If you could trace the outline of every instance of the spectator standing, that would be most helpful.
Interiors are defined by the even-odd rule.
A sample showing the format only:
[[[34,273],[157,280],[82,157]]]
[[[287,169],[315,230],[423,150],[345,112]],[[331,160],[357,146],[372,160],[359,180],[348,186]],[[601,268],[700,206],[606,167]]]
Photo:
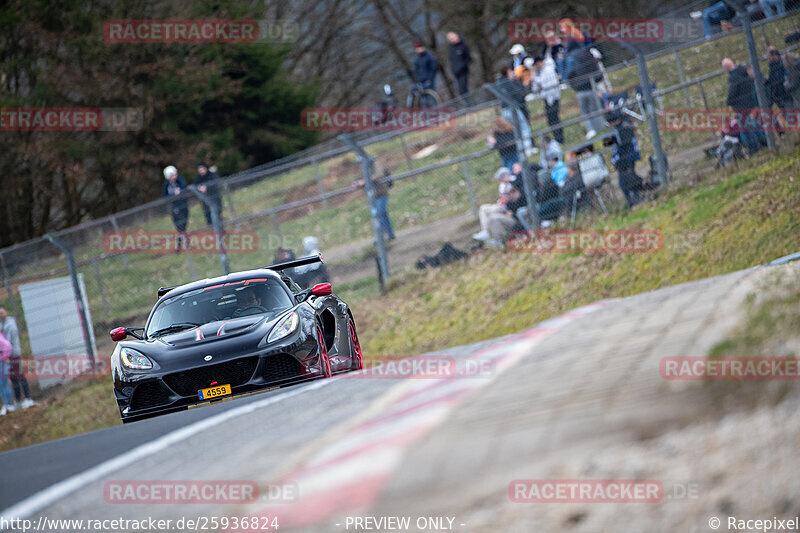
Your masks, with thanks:
[[[222,220],[222,204],[219,185],[219,176],[216,172],[212,172],[204,161],[197,164],[197,174],[195,178],[194,183],[200,193],[206,194],[216,208],[219,219]],[[213,225],[211,210],[204,201],[202,205],[205,218],[208,225]]]
[[[572,41],[567,48],[566,76],[570,85],[576,92],[578,102],[581,112],[584,116],[600,110],[597,96],[592,87],[592,79],[596,82],[602,81],[602,74],[592,53],[580,43],[576,41]],[[584,119],[584,124],[587,132],[586,139],[592,139],[603,127],[603,120],[602,115]]]
[[[424,89],[428,89],[435,90],[435,78],[438,64],[436,59],[432,53],[427,49],[422,41],[415,41],[414,46],[416,56],[414,60],[414,81],[421,84]]]
[[[294,268],[292,278],[297,284],[304,288],[309,288],[318,283],[331,281],[324,263],[314,263],[309,265],[304,265]],[[302,241],[304,249],[302,258],[321,255],[318,244],[318,239],[313,236],[305,236]]]
[[[785,87],[786,77],[786,70],[783,64],[780,52],[773,46],[769,46],[767,50],[766,57],[769,67],[769,73],[766,85],[767,90],[771,103],[782,109],[790,109],[792,106],[792,99]]]
[[[527,56],[524,46],[520,44],[516,44],[511,47],[509,52],[512,56],[511,63],[511,69],[513,70],[520,66],[524,65],[524,60]]]
[[[548,125],[552,127],[557,125],[561,122],[559,117],[560,109],[560,80],[556,70],[555,60],[549,55],[539,56],[534,60],[533,81],[533,91],[541,95],[544,104]],[[558,143],[563,144],[564,140],[563,129],[560,127],[552,131],[553,137]]]
[[[460,35],[454,32],[449,32],[445,35],[449,43],[449,54],[451,70],[457,83],[458,91],[461,96],[466,98],[467,105],[471,105],[468,86],[469,76],[469,65],[472,60],[469,48]]]
[[[0,410],[0,416],[5,416],[9,411],[13,411],[17,408],[13,401],[13,396],[10,381],[10,365],[9,360],[11,356],[12,346],[4,336],[0,332],[0,399],[2,399],[3,404]]]
[[[522,65],[514,69],[514,77],[522,83],[526,94],[531,91],[531,85],[533,77],[533,73],[532,71],[534,63],[534,59],[530,57],[526,57],[524,60]]]
[[[748,112],[754,108],[758,107],[755,94],[755,86],[753,81],[750,77],[747,67],[743,65],[736,66],[730,58],[724,58],[722,62],[722,67],[728,74],[728,92],[726,104],[736,111]]]
[[[36,404],[30,397],[29,385],[22,369],[21,348],[17,323],[14,317],[9,316],[7,311],[4,307],[0,307],[0,332],[11,345],[12,348],[10,357],[7,362],[12,368],[10,374],[11,384],[13,388],[16,401],[23,408],[27,408]]]
[[[187,186],[185,179],[177,173],[177,169],[173,166],[167,166],[163,171],[165,179],[162,188],[162,197],[172,197],[176,198],[171,202],[171,214],[174,225],[179,234],[179,238],[177,239],[176,254],[180,251],[182,246],[186,241],[186,229],[188,221],[188,200],[185,198],[180,198],[181,193],[186,190]]]
[[[786,80],[784,85],[792,99],[795,108],[800,108],[800,61],[797,56],[788,52],[783,54],[783,59],[786,70]]]

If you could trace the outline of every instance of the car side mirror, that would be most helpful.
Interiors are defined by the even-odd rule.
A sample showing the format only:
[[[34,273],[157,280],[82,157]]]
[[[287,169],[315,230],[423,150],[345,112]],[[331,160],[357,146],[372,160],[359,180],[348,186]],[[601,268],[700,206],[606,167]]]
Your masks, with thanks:
[[[127,336],[126,328],[122,327],[118,327],[111,330],[110,335],[112,341],[117,342],[124,340]]]
[[[140,340],[143,340],[143,336],[144,328],[131,328],[119,327],[110,331],[110,336],[113,341],[118,342],[125,339],[128,334]]]
[[[323,283],[312,286],[311,293],[316,296],[326,296],[332,294],[332,287],[330,283]]]

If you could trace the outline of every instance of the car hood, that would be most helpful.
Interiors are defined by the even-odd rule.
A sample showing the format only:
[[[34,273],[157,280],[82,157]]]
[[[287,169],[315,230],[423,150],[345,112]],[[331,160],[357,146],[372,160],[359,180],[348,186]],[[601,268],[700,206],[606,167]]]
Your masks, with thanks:
[[[179,347],[214,342],[243,335],[256,329],[268,322],[266,317],[259,315],[255,315],[208,323],[201,326],[161,336],[154,341],[168,346]]]

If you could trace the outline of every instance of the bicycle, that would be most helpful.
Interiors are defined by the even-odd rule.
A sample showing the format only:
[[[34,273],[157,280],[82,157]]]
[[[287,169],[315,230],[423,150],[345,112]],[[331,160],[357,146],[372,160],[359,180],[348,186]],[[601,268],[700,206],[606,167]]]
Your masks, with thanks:
[[[439,106],[440,99],[438,93],[432,89],[425,89],[422,83],[413,83],[410,88],[406,103],[406,108],[435,108]]]

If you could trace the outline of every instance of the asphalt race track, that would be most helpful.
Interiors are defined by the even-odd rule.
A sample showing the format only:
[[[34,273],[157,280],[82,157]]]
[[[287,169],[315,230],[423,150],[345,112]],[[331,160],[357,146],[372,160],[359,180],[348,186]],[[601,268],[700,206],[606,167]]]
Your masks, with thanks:
[[[663,381],[658,363],[665,356],[703,356],[743,317],[745,297],[773,274],[797,276],[798,267],[794,264],[760,267],[577,309],[517,335],[420,357],[453,363],[446,376],[403,379],[357,375],[285,388],[0,454],[0,508],[3,519],[171,519],[173,531],[193,528],[173,526],[178,519],[243,516],[276,517],[282,531],[535,531],[708,531],[707,517],[719,512],[719,494],[709,491],[715,479],[700,469],[704,457],[662,452],[656,444],[696,425],[713,430],[718,422],[705,417],[703,388],[695,383]],[[647,504],[540,504],[512,502],[509,488],[515,479],[661,479],[665,492],[677,482],[699,486],[697,498]],[[151,482],[234,480],[258,485],[258,501],[153,504],[109,502],[109,485],[136,480]],[[726,500],[737,513],[760,513],[757,499],[734,493]],[[785,437],[793,425],[762,432],[755,440]]]

